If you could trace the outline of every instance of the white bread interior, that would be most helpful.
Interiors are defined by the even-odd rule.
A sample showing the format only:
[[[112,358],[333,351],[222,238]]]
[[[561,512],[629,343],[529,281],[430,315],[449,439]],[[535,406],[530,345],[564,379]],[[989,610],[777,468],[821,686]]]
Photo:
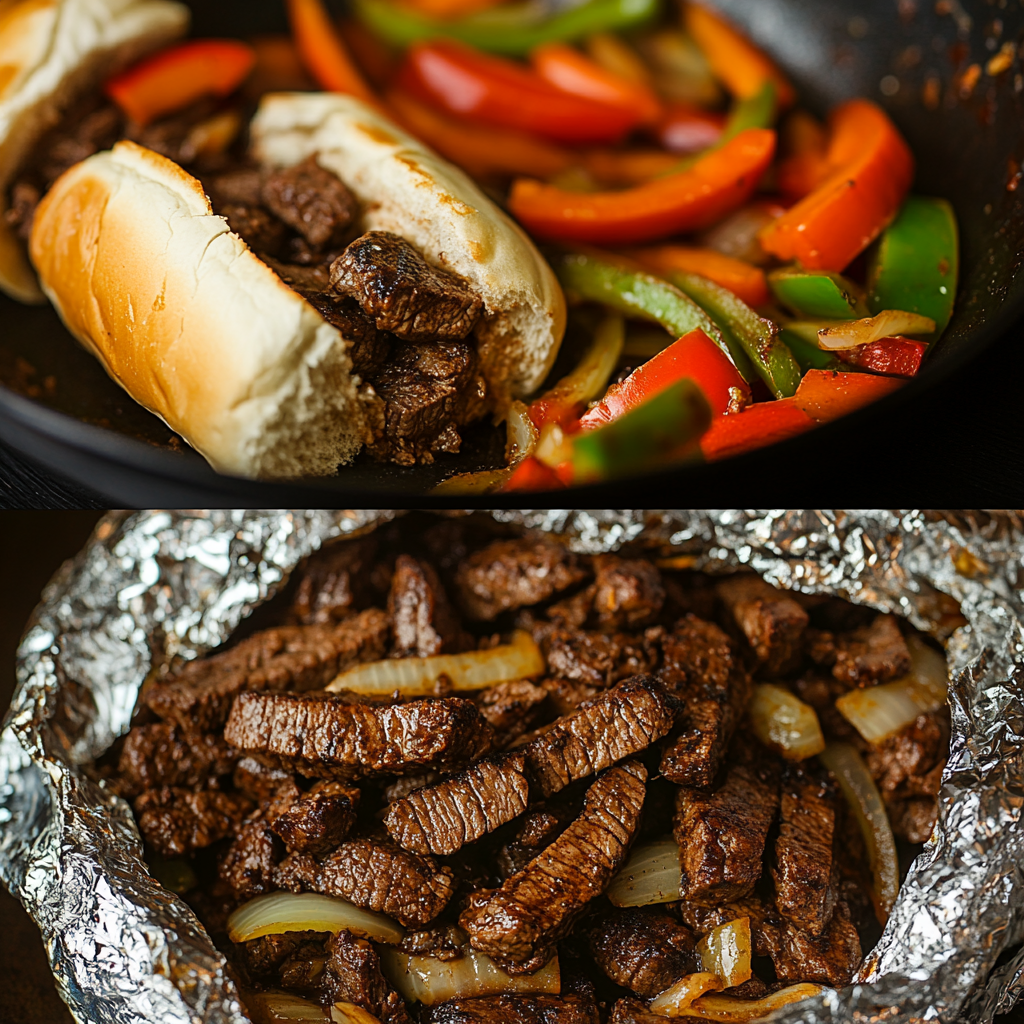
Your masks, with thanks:
[[[407,239],[429,262],[463,276],[484,299],[485,313],[475,331],[482,369],[498,401],[525,396],[541,385],[555,360],[565,328],[565,298],[553,273],[527,236],[462,171],[434,153],[369,106],[347,95],[294,93],[265,96],[251,126],[252,152],[260,162],[273,167],[290,166],[317,152],[320,165],[336,174],[363,204],[363,230],[389,230]]]
[[[26,258],[24,246],[4,220],[8,186],[43,133],[58,123],[64,110],[91,87],[141,56],[187,33],[189,8],[170,0],[0,0],[0,289],[25,302],[44,301],[35,276]]]
[[[119,142],[112,151],[94,155],[66,172],[39,204],[30,241],[31,256],[44,290],[73,334],[99,358],[112,378],[201,452],[217,471],[243,476],[272,478],[331,474],[361,447],[363,418],[346,345],[339,332],[251,252],[221,217],[215,216],[199,182],[168,159],[130,142]]]

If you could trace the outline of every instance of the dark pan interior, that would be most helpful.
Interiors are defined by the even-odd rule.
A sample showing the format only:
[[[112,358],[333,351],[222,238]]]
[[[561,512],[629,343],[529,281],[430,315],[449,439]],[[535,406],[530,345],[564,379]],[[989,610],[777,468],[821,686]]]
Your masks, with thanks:
[[[741,473],[808,447],[853,435],[858,420],[908,402],[982,352],[1024,313],[1024,276],[1019,273],[1024,247],[1024,187],[1017,187],[1024,158],[1024,77],[1020,61],[993,79],[984,66],[1004,43],[1024,40],[1024,4],[958,0],[715,0],[716,5],[742,26],[789,71],[807,103],[820,114],[847,97],[864,96],[883,104],[904,131],[918,160],[916,192],[947,197],[956,207],[962,234],[961,287],[954,318],[919,378],[879,405],[800,439],[730,462]],[[462,454],[412,471],[362,460],[332,478],[302,486],[254,484],[217,476],[158,420],[137,406],[69,336],[49,307],[26,307],[0,296],[0,437],[53,469],[91,487],[139,504],[186,494],[252,503],[333,495],[370,501],[375,493],[421,493],[452,472],[487,467],[501,458],[503,435],[487,425],[469,433]],[[246,35],[285,29],[282,0],[191,0],[196,35]],[[699,469],[658,475],[667,482],[683,483]],[[969,90],[973,64],[982,72]]]

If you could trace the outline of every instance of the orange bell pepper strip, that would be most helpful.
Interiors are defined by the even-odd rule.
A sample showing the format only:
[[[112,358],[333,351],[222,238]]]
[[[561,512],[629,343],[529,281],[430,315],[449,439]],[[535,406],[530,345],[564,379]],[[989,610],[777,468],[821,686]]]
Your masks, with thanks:
[[[575,155],[568,150],[524,132],[471,125],[449,118],[420,102],[399,89],[393,89],[385,95],[389,108],[406,129],[473,176],[482,179],[528,174],[546,178],[564,171],[574,163]]]
[[[578,160],[583,169],[597,182],[606,188],[627,187],[643,184],[678,169],[679,160],[676,155],[660,150],[647,149],[625,150],[595,149],[578,154]],[[539,174],[535,177],[545,177]]]
[[[796,404],[795,397],[770,402],[758,403],[737,414],[723,416],[716,419],[701,440],[701,449],[707,461],[716,461],[741,454],[785,440],[803,433],[817,425],[814,419]]]
[[[499,493],[564,489],[568,482],[563,480],[557,471],[547,466],[535,457],[531,456],[520,462],[503,486],[499,489]]]
[[[750,389],[726,354],[702,330],[697,329],[674,342],[638,368],[625,380],[610,387],[604,397],[580,418],[580,430],[591,430],[604,426],[630,411],[670,385],[685,378],[693,380],[705,395],[714,417],[721,416],[737,403],[750,401]]]
[[[748,306],[758,306],[768,303],[770,295],[764,270],[743,261],[720,253],[714,250],[673,245],[666,245],[647,248],[630,250],[624,254],[637,261],[655,274],[691,273],[700,275],[731,291]]]
[[[780,138],[781,157],[777,169],[777,182],[780,193],[787,198],[794,201],[801,199],[819,187],[828,176],[832,169],[828,161],[828,134],[823,125],[808,113],[798,110],[788,116],[781,129]]]
[[[832,134],[827,155],[831,173],[822,185],[759,233],[762,248],[784,261],[798,260],[807,269],[822,269],[840,272],[876,238],[895,217],[911,186],[915,162],[908,146],[883,110],[867,100],[853,100],[837,108],[831,118]]]
[[[713,73],[737,99],[748,99],[756,95],[767,80],[775,84],[777,105],[782,109],[788,108],[795,100],[795,91],[784,75],[766,55],[718,14],[702,4],[691,0],[684,9],[684,25],[707,58]]]
[[[287,0],[287,11],[296,45],[306,67],[323,90],[348,94],[378,107],[379,102],[352,60],[342,39],[321,0]]]
[[[104,86],[104,93],[136,124],[144,126],[166,115],[181,109],[207,95],[228,96],[239,87],[253,69],[256,59],[254,48],[235,40],[208,39],[190,41],[158,53],[108,80]]]
[[[652,124],[660,119],[662,112],[662,104],[653,90],[646,86],[620,77],[565,43],[554,42],[537,47],[530,55],[530,62],[540,77],[565,92],[636,112],[640,124]]]
[[[573,193],[528,178],[515,181],[509,199],[509,208],[530,232],[544,239],[611,245],[641,243],[708,226],[747,201],[771,162],[775,147],[775,131],[749,128],[722,147],[707,154],[688,169],[621,192]]]
[[[817,422],[830,422],[878,400],[898,390],[905,383],[897,378],[878,376],[865,373],[810,369],[803,377],[795,396],[790,400]]]

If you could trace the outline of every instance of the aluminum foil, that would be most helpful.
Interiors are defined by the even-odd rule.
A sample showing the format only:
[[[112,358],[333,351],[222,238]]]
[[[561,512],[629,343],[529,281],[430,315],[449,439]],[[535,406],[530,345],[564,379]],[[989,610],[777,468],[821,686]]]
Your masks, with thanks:
[[[328,540],[373,528],[397,513],[365,510],[326,512],[153,512],[105,517],[87,548],[50,582],[18,652],[18,689],[0,737],[0,877],[40,925],[59,990],[79,1022],[233,1023],[247,1020],[223,958],[187,906],[151,879],[142,860],[142,845],[127,804],[91,780],[87,766],[127,729],[140,684],[179,659],[194,658],[224,641],[243,617],[280,588],[297,562]],[[676,510],[498,510],[493,517],[558,534],[580,552],[603,552],[638,543],[712,573],[749,566],[777,585],[810,593],[828,593],[902,616],[948,643],[952,737],[935,833],[911,868],[883,935],[851,987],[792,1006],[775,1017],[788,1022],[869,1024],[923,1020],[986,1022],[1011,1007],[1024,987],[1021,935],[1024,781],[1024,592],[1024,525],[1012,514],[942,515],[910,511]]]

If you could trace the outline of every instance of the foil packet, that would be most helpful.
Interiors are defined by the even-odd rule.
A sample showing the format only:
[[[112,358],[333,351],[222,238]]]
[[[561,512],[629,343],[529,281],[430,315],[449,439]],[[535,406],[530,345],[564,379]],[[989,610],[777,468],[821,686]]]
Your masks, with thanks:
[[[238,512],[233,511],[116,513],[102,519],[86,549],[60,570],[44,592],[18,652],[18,688],[0,734],[0,877],[40,926],[59,991],[81,1024],[242,1024],[248,1019],[224,959],[190,909],[149,875],[129,805],[90,778],[88,766],[128,729],[139,688],[147,678],[179,660],[197,657],[225,641],[243,618],[282,587],[299,561],[327,542],[372,529],[401,513],[383,510]],[[680,565],[719,574],[748,566],[779,587],[833,595],[901,616],[945,642],[950,670],[951,752],[943,778],[936,829],[909,872],[882,937],[851,986],[784,1008],[771,1018],[789,1024],[900,1024],[920,1020],[987,1022],[1013,1005],[1024,988],[1022,941],[1024,765],[1024,524],[1012,513],[945,514],[884,510],[494,510],[494,519],[560,535],[576,552],[597,553],[641,545]]]

